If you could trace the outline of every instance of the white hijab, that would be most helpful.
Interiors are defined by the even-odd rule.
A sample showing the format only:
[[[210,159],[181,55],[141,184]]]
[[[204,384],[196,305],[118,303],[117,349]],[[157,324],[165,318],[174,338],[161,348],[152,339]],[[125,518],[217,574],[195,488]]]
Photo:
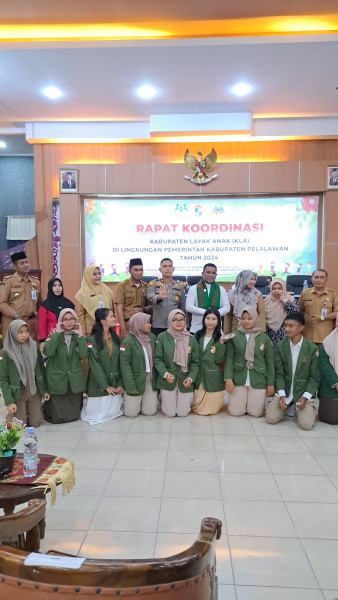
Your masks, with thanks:
[[[336,322],[336,326],[334,330],[324,339],[323,344],[324,348],[326,352],[329,357],[329,360],[337,375],[338,373],[338,315],[337,313]]]

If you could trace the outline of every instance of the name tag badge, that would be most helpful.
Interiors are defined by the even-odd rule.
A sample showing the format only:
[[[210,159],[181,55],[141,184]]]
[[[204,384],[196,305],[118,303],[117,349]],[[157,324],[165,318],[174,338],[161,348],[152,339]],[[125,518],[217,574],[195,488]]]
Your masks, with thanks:
[[[104,308],[104,304],[102,300],[101,299],[98,303],[98,308]]]
[[[36,301],[37,299],[37,295],[34,289],[32,287],[31,289],[31,294],[32,300]]]
[[[322,317],[323,316],[327,315],[327,310],[326,308],[322,308],[321,313]]]

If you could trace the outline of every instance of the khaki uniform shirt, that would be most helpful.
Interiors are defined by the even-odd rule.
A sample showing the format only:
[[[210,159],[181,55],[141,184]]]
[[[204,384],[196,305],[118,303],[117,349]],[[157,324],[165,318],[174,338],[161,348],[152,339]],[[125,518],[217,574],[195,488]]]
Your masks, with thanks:
[[[30,332],[35,339],[36,320],[39,306],[42,301],[41,285],[37,277],[30,275],[26,278],[14,273],[15,274],[4,277],[0,286],[0,311],[3,315],[2,320],[2,335],[4,340],[8,326],[17,313],[19,318],[27,321],[31,329],[35,329]],[[29,322],[30,319],[35,320],[34,324]]]
[[[304,337],[313,342],[319,344],[333,331],[335,324],[335,319],[321,321],[314,326],[309,323],[309,319],[313,314],[323,315],[322,310],[326,310],[326,314],[329,314],[338,310],[338,301],[336,292],[328,288],[324,288],[320,293],[316,293],[314,288],[308,288],[302,292],[298,302],[299,308],[305,317],[305,326],[303,332]]]
[[[125,321],[129,320],[130,316],[130,311],[134,308],[141,308],[145,307],[147,300],[146,294],[148,285],[141,280],[138,286],[132,283],[131,278],[128,279],[119,283],[116,288],[115,301],[116,304],[122,304],[123,306],[124,317]]]
[[[178,308],[184,311],[185,307],[185,294],[181,284],[178,281],[172,280],[168,283],[161,279],[155,279],[149,283],[147,291],[147,297],[149,301],[153,306],[152,321],[152,326],[156,329],[168,329],[168,316],[171,311]],[[167,285],[169,296],[162,300],[158,301],[158,297],[161,290],[162,285]]]

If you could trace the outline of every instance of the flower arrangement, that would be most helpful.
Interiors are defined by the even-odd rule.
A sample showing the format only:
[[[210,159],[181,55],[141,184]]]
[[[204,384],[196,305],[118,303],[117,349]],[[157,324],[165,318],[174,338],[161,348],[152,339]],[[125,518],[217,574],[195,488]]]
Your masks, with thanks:
[[[20,439],[21,435],[26,429],[26,425],[20,420],[14,417],[10,423],[6,423],[6,420],[0,417],[0,456],[8,456],[12,455],[12,450]]]

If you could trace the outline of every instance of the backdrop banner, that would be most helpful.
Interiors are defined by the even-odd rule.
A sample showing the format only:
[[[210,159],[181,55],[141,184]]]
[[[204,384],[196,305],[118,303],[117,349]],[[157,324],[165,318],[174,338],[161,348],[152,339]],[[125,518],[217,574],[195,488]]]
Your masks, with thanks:
[[[141,257],[144,265],[144,275],[157,277],[160,260],[166,257],[172,259],[175,267],[175,275],[199,275],[206,262],[216,263],[218,270],[218,281],[233,281],[240,270],[251,269],[259,275],[273,275],[285,277],[289,274],[310,274],[317,265],[318,197],[231,198],[202,196],[191,198],[187,197],[175,198],[160,197],[156,198],[85,199],[85,253],[86,265],[93,263],[100,266],[104,281],[122,281],[129,277],[128,266],[130,258]]]

